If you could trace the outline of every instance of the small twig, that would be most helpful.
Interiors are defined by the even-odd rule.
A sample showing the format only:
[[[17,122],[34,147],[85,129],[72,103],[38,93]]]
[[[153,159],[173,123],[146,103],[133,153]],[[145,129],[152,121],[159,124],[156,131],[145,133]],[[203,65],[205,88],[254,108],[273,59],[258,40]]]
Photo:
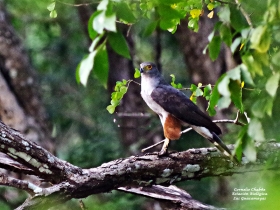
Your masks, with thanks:
[[[157,142],[157,143],[145,148],[140,151],[143,152],[144,152],[152,148],[157,146],[158,145],[163,144],[165,140],[161,140],[163,141]]]
[[[65,5],[76,7],[84,6],[88,6],[93,4],[97,4],[100,2],[91,2],[87,3],[75,4],[68,3],[61,1],[57,0],[55,1]]]
[[[0,176],[0,185],[10,186],[11,187],[15,187],[15,188],[24,190],[29,193],[29,194],[34,195],[37,193],[42,191],[42,188],[39,187],[30,182],[22,180],[17,179],[15,178],[9,177],[5,174],[1,173]]]
[[[217,2],[219,2],[223,4],[237,4],[233,2],[219,0],[214,0]]]

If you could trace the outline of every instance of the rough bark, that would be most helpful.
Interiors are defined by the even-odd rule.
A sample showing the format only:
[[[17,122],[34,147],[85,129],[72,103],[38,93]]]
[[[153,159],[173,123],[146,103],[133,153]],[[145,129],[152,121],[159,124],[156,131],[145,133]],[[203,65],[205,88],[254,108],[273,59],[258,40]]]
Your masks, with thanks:
[[[157,154],[152,153],[141,156],[132,156],[123,159],[119,159],[103,164],[99,167],[87,169],[82,169],[67,162],[59,159],[40,146],[26,139],[23,135],[0,122],[0,151],[7,154],[8,157],[13,160],[11,165],[8,161],[0,167],[7,169],[14,168],[17,173],[19,165],[29,170],[23,170],[22,173],[30,174],[38,177],[44,181],[49,182],[53,185],[45,188],[27,181],[8,177],[1,175],[0,184],[15,187],[29,192],[31,196],[19,209],[46,209],[59,203],[64,202],[72,198],[83,198],[93,194],[101,193],[119,189],[120,190],[134,191],[139,191],[139,187],[151,187],[155,185],[164,185],[168,186],[174,183],[185,180],[198,180],[205,177],[218,176],[227,176],[236,173],[242,173],[255,171],[259,171],[263,169],[280,169],[279,149],[280,144],[273,142],[261,145],[257,145],[258,149],[257,162],[251,163],[244,156],[240,165],[236,165],[226,157],[221,154],[216,148],[202,148],[169,154],[167,157],[158,158]],[[264,164],[268,159],[270,162],[269,166]],[[186,199],[185,192],[181,199],[182,200]],[[157,194],[158,198],[166,195]],[[13,161],[18,163],[16,168]],[[228,147],[233,150],[233,145]]]

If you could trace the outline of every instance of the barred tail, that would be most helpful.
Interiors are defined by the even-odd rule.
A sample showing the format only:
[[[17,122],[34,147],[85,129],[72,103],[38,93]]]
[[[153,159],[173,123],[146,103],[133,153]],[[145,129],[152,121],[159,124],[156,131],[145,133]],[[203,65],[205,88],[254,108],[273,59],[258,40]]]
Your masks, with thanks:
[[[231,158],[235,163],[239,163],[239,162],[235,156],[233,156],[231,152],[228,148],[218,136],[218,135],[213,132],[212,131],[213,139],[209,140],[216,146],[216,148],[220,151],[225,155]]]

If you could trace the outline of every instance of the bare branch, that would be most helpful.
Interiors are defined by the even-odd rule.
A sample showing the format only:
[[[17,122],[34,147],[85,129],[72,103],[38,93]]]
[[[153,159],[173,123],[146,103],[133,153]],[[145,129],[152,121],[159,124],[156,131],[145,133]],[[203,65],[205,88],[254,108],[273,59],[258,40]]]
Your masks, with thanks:
[[[8,127],[0,121],[0,151],[6,154],[17,162],[30,168],[29,174],[37,175],[39,177],[51,182],[55,183],[60,182],[68,177],[78,173],[81,172],[81,169],[68,163],[64,161],[59,159],[43,148],[32,142],[26,139],[18,132]]]
[[[146,187],[128,188],[122,187],[118,188],[119,190],[139,195],[143,195],[152,198],[160,200],[168,201],[168,206],[172,209],[181,209],[204,210],[211,210],[216,209],[214,210],[220,209],[206,204],[205,204],[193,199],[187,192],[173,185],[168,186],[170,187],[166,187],[159,185],[154,185],[150,187]]]
[[[23,190],[24,190],[30,194],[32,195],[36,194],[33,192],[42,191],[39,187],[29,182],[25,181],[10,177],[3,173],[0,173],[0,185],[3,185],[17,188]]]

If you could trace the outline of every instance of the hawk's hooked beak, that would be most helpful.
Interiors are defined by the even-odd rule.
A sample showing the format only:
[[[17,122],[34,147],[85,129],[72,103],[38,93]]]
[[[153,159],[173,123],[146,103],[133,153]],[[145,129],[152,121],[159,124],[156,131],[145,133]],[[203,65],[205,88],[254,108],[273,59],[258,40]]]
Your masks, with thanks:
[[[140,73],[144,73],[144,69],[142,68],[140,68]]]

